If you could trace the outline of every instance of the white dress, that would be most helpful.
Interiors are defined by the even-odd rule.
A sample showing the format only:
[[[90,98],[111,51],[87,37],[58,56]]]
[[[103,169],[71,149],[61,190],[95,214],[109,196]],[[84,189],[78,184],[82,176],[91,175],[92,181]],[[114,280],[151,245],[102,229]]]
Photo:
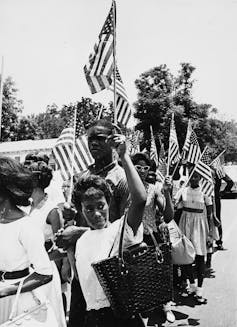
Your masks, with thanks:
[[[86,231],[77,242],[75,255],[76,259],[76,266],[82,290],[87,306],[87,311],[92,310],[98,310],[105,307],[110,307],[110,304],[101,286],[91,265],[91,263],[99,261],[108,257],[111,249],[113,247],[111,254],[112,256],[118,253],[119,241],[119,233],[122,223],[123,217],[122,219],[117,220],[104,229]],[[143,228],[142,223],[135,236],[132,229],[127,223],[125,230],[123,242],[123,246],[126,247],[141,242],[143,238]],[[116,239],[115,245],[113,244]]]
[[[21,270],[28,268],[33,265],[35,272],[45,275],[52,275],[52,270],[50,261],[44,247],[44,240],[42,232],[34,226],[28,216],[22,218],[7,224],[0,224],[0,271],[5,271],[9,272]],[[15,297],[15,295],[9,296],[0,299],[0,325],[8,320]],[[21,293],[20,295],[18,308],[16,313],[17,315],[28,309],[37,305],[32,292]],[[35,295],[42,299],[47,299],[48,290],[52,282],[51,282],[34,290]],[[0,281],[0,288],[4,288],[9,285],[19,282],[22,279],[16,279],[12,280],[5,280]]]
[[[179,224],[180,229],[193,244],[196,254],[202,256],[206,255],[207,251],[207,241],[209,230],[206,212],[206,206],[211,205],[212,201],[210,197],[205,196],[201,190],[201,187],[196,188],[186,187],[180,194],[179,202],[177,207],[183,209]]]
[[[44,235],[45,241],[52,239],[54,238],[53,231],[51,225],[46,223],[47,217],[50,212],[57,207],[57,203],[50,198],[46,196],[44,200],[38,205],[38,207],[33,209],[30,214],[31,219],[38,228],[42,230]],[[59,327],[66,327],[66,322],[64,310],[63,305],[62,294],[61,283],[59,273],[56,265],[54,261],[51,261],[51,264],[53,272],[53,279],[51,287],[51,291],[49,297],[56,315]]]

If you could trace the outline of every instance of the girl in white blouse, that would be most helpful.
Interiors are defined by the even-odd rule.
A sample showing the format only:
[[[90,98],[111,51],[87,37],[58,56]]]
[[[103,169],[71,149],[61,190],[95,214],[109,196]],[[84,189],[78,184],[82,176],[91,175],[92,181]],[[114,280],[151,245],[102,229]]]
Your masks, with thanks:
[[[90,229],[83,234],[76,244],[76,266],[82,290],[86,301],[87,311],[86,327],[109,327],[113,326],[120,327],[133,327],[144,326],[142,319],[137,316],[127,319],[120,319],[115,317],[110,307],[110,304],[99,282],[91,265],[94,262],[107,258],[112,247],[113,246],[112,256],[118,252],[118,241],[113,245],[115,239],[119,239],[118,235],[120,231],[121,223],[122,218],[110,224],[109,221],[109,212],[110,190],[105,180],[99,176],[91,175],[80,180],[76,183],[73,195],[73,200],[77,210],[80,210],[84,216]],[[142,241],[143,233],[143,229],[141,223],[146,200],[146,192],[143,184],[135,168],[132,163],[126,148],[125,137],[116,133],[109,140],[117,150],[127,177],[131,200],[131,203],[128,212],[124,238],[125,247]]]
[[[8,320],[18,287],[20,281],[24,279],[19,301],[19,305],[16,313],[17,315],[32,307],[38,305],[32,293],[36,288],[39,295],[45,295],[45,286],[41,286],[48,283],[52,280],[52,272],[49,259],[44,247],[44,238],[42,232],[32,224],[30,220],[18,206],[27,206],[32,190],[32,175],[18,162],[10,158],[4,157],[0,157],[0,325]],[[31,267],[33,267],[34,272],[30,274]]]

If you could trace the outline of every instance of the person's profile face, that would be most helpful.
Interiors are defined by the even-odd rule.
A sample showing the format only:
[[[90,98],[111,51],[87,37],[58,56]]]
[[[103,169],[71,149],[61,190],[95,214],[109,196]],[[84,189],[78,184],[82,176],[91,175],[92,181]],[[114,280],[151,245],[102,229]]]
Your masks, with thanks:
[[[98,198],[93,198],[82,201],[81,206],[82,213],[88,225],[89,226],[93,229],[102,229],[106,227],[107,227],[109,220],[109,207],[105,197],[103,196],[102,196]]]
[[[88,137],[88,146],[90,151],[93,158],[97,159],[102,158],[108,155],[112,150],[108,143],[107,142],[108,136],[112,134],[110,132],[106,127],[102,126],[95,126],[91,128],[90,128],[87,133]]]

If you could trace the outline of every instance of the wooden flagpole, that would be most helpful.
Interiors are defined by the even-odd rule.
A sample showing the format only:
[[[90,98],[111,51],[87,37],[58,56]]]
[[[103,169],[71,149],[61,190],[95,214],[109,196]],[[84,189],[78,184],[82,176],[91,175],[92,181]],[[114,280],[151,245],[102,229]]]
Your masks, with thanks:
[[[74,130],[73,139],[72,156],[72,160],[70,176],[70,186],[69,193],[68,197],[67,202],[71,204],[72,195],[73,189],[73,179],[74,175],[75,159],[75,152],[76,134],[77,116],[77,108],[76,106],[74,113],[74,122],[73,126]]]
[[[1,133],[2,117],[2,106],[3,90],[3,75],[4,67],[3,69],[4,65],[4,57],[2,56],[1,68],[1,72],[0,87],[0,142],[1,140]]]
[[[114,124],[118,125],[117,124],[117,115],[116,104],[117,100],[116,91],[116,4],[115,0],[112,0],[113,10],[113,74],[114,86],[113,90],[114,98]]]

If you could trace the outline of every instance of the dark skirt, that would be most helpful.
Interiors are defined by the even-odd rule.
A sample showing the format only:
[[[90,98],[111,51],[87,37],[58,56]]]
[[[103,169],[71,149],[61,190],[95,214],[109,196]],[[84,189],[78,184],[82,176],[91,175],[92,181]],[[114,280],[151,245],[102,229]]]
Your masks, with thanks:
[[[111,308],[103,308],[99,310],[92,310],[87,312],[86,317],[85,323],[85,327],[145,327],[144,323],[141,317],[138,315],[135,316],[130,318],[124,319],[119,318],[115,316]]]

